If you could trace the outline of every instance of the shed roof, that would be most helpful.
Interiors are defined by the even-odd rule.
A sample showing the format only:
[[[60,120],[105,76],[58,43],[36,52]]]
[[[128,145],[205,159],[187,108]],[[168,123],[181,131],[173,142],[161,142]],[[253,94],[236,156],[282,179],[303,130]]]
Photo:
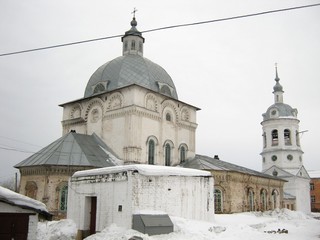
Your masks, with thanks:
[[[17,168],[32,166],[54,165],[71,166],[82,166],[103,167],[116,166],[120,161],[116,155],[97,135],[93,134],[91,135],[79,134],[75,132],[70,132],[42,149],[28,158],[14,166]]]
[[[51,215],[48,211],[45,204],[43,203],[23,195],[17,193],[5,188],[0,186],[0,201],[11,205],[18,206],[24,209],[27,209],[32,210],[42,215],[47,219],[51,219]]]

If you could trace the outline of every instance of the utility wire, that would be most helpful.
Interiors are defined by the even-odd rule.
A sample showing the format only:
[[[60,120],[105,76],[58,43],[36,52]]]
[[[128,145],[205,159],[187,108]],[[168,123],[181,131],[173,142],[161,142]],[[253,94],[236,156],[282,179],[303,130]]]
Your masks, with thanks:
[[[175,25],[157,28],[142,31],[142,33],[146,33],[151,32],[163,30],[175,28],[192,26],[197,25],[206,24],[210,23],[226,21],[238,19],[263,15],[275,13],[295,10],[300,9],[313,7],[320,6],[320,3],[316,3],[318,4],[313,4],[293,7],[273,10],[255,13],[249,14],[230,17],[217,19],[198,22],[182,24]],[[116,35],[98,38],[80,41],[62,44],[44,47],[25,50],[0,54],[0,57],[4,56],[13,55],[31,52],[50,49],[68,46],[98,41],[121,37],[124,35],[122,34],[118,35]]]

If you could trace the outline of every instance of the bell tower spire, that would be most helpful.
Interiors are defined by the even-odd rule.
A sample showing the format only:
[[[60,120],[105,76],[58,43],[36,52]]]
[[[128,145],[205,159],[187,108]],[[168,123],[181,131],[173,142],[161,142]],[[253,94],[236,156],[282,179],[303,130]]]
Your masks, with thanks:
[[[276,76],[275,79],[276,83],[274,87],[273,86],[274,92],[273,91],[274,97],[274,102],[277,103],[283,103],[283,93],[284,93],[282,85],[279,83],[280,79],[278,76],[277,64],[276,62],[275,67]]]
[[[142,56],[143,56],[143,44],[145,40],[142,36],[142,34],[141,32],[137,30],[136,25],[137,27],[137,22],[135,16],[137,10],[135,7],[132,13],[133,14],[133,18],[130,24],[131,24],[131,29],[125,32],[125,34],[122,38],[123,46],[123,56],[125,55],[132,54],[136,54]]]

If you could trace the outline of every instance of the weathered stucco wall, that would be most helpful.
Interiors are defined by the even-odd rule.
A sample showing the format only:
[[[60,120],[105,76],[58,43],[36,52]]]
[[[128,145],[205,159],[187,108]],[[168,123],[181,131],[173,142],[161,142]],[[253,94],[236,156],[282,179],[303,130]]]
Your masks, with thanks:
[[[152,211],[162,211],[171,215],[201,220],[210,220],[214,217],[213,188],[213,177],[171,176],[146,176],[134,171],[114,173],[102,175],[78,178],[71,178],[69,184],[68,207],[68,218],[73,219],[76,223],[79,230],[88,230],[90,226],[91,201],[95,196],[97,201],[96,220],[96,230],[100,231],[107,226],[113,223],[126,228],[131,228],[132,220],[132,214],[143,210]]]

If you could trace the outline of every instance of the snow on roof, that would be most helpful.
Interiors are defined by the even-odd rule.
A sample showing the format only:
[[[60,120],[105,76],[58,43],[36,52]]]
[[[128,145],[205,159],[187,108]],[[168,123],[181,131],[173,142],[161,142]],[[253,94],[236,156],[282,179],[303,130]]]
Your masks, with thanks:
[[[152,176],[173,176],[171,175],[178,176],[212,176],[210,172],[201,170],[184,168],[178,167],[160,166],[156,165],[151,165],[138,164],[134,165],[128,165],[109,167],[80,171],[76,172],[72,177],[79,177],[99,175],[114,173],[129,171],[138,171],[141,175]]]
[[[17,193],[5,188],[0,186],[0,201],[6,202],[14,205],[33,209],[39,212],[39,211],[42,212],[49,214],[45,204],[43,203],[23,195]]]
[[[320,178],[320,170],[309,170],[308,173],[311,179],[312,178]]]

